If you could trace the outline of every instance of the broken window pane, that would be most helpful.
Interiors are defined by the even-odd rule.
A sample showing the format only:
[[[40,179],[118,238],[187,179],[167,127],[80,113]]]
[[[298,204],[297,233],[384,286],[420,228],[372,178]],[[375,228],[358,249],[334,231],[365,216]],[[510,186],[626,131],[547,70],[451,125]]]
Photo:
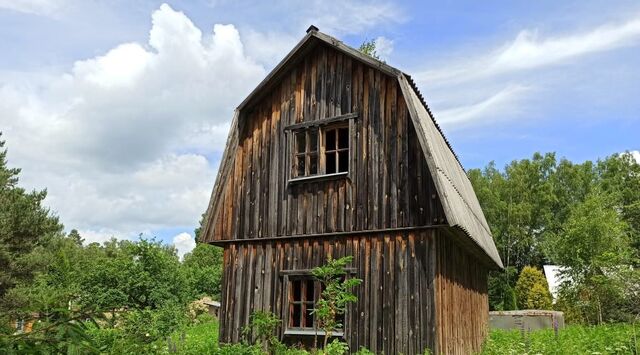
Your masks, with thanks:
[[[312,175],[317,174],[317,154],[315,153],[309,155],[309,174]]]
[[[305,166],[305,156],[304,154],[302,155],[298,155],[297,158],[297,175],[300,176],[304,176],[306,175]]]

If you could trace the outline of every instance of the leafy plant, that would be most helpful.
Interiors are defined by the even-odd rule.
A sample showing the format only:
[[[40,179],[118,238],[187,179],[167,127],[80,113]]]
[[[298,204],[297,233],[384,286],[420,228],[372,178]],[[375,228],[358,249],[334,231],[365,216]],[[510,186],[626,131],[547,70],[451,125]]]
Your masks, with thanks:
[[[380,60],[380,58],[377,52],[376,47],[376,43],[375,39],[370,39],[372,40],[366,40],[362,43],[358,49],[361,52],[375,59]]]
[[[245,339],[251,338],[252,334],[255,338],[255,345],[260,345],[265,352],[281,347],[281,344],[275,334],[278,326],[282,322],[276,315],[268,311],[256,311],[251,314],[250,319],[250,324],[244,328],[242,332]]]
[[[324,344],[323,349],[327,347],[328,342],[334,331],[343,328],[343,324],[339,323],[338,317],[345,314],[348,304],[358,301],[356,295],[351,292],[352,288],[360,284],[362,280],[355,278],[351,278],[347,277],[346,266],[353,260],[353,256],[347,256],[337,259],[333,259],[330,255],[325,265],[314,268],[312,274],[321,282],[323,289],[321,293],[320,298],[312,311],[317,320],[318,327],[324,331]],[[317,348],[317,332],[315,342]]]

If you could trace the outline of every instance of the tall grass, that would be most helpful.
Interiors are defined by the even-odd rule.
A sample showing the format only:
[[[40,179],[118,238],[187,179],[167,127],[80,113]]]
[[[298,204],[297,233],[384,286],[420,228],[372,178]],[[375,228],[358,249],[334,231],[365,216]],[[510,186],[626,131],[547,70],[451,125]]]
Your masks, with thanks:
[[[638,334],[639,327],[629,324],[610,324],[612,325],[589,326],[581,326],[573,325],[560,330],[557,338],[552,330],[541,330],[532,332],[524,336],[518,331],[492,330],[483,350],[482,355],[507,354],[589,354],[593,355],[616,354],[640,354]]]

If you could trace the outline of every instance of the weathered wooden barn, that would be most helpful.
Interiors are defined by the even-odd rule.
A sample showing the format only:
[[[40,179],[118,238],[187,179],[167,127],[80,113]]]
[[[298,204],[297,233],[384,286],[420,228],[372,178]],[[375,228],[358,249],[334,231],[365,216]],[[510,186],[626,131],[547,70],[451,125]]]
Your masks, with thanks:
[[[220,341],[238,342],[253,310],[270,310],[283,319],[278,335],[285,341],[313,336],[314,317],[309,313],[319,296],[319,284],[312,279],[309,270],[324,263],[328,255],[339,257],[352,254],[354,275],[364,282],[354,290],[360,300],[348,308],[343,336],[353,350],[363,346],[382,354],[416,354],[428,347],[438,353],[469,353],[479,350],[487,333],[488,312],[487,271],[503,267],[486,221],[467,176],[410,76],[313,28],[237,108],[211,198],[201,241],[224,247],[224,269],[220,319]]]

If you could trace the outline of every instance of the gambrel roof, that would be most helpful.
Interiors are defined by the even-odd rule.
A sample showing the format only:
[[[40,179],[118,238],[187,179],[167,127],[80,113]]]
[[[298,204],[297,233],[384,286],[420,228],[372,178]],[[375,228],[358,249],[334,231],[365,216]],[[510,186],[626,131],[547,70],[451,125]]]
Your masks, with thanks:
[[[300,58],[318,43],[323,43],[392,77],[396,77],[406,102],[421,147],[437,189],[449,226],[460,230],[465,237],[458,240],[476,256],[500,268],[503,266],[488,225],[472,186],[461,164],[434,118],[411,77],[401,71],[346,45],[340,41],[319,31],[313,26],[308,29],[307,34],[293,49],[267,76],[238,107],[235,111],[226,145],[208,208],[206,221],[202,233],[203,240],[210,240],[208,236],[212,231],[219,209],[223,187],[230,173],[238,144],[239,136],[239,128],[244,117],[244,108],[249,108],[267,93],[292,66]]]

